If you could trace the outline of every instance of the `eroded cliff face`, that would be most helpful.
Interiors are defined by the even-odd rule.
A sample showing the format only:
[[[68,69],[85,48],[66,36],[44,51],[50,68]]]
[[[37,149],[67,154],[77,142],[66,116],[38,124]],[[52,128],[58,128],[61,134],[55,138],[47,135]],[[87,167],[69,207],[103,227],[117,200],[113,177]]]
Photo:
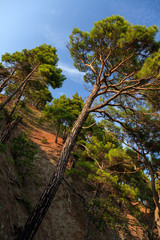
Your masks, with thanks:
[[[48,182],[54,171],[54,168],[63,144],[62,139],[58,138],[58,144],[54,144],[55,136],[52,129],[48,127],[46,123],[42,124],[38,124],[35,117],[40,115],[40,112],[32,108],[32,118],[31,120],[28,115],[13,132],[4,152],[0,152],[0,232],[0,240],[13,240],[16,238],[16,234],[21,230],[31,211],[39,199]],[[84,238],[88,229],[88,219],[85,207],[79,196],[74,193],[64,182],[60,187],[43,221],[34,238],[36,240],[84,240],[86,239],[95,240],[138,239],[148,239],[138,221],[131,216],[130,217],[133,226],[127,237],[123,232],[117,233],[108,228],[105,232],[102,233],[96,229],[93,223],[90,223],[89,230],[89,238]],[[32,174],[26,175],[22,183],[13,160],[11,149],[12,141],[13,138],[22,133],[23,132],[27,133],[31,141],[35,142],[37,152],[35,156],[34,165]],[[74,181],[68,178],[68,180],[78,193],[89,199],[92,195],[92,191],[89,192],[84,183],[77,180]]]
[[[0,190],[1,194],[0,203],[1,214],[0,215],[1,230],[0,235],[0,239],[15,239],[17,232],[20,231],[28,217],[31,209],[37,202],[49,179],[52,174],[54,167],[52,163],[45,158],[45,154],[40,151],[37,155],[36,166],[36,170],[39,174],[35,176],[26,177],[24,186],[22,187],[16,179],[16,170],[14,167],[10,168],[10,164],[6,163],[6,159],[1,158],[1,163],[3,167],[0,172],[0,177],[1,181]],[[85,236],[87,224],[87,215],[86,215],[83,203],[64,183],[60,187],[55,198],[52,203],[37,233],[34,238],[36,240],[81,240],[85,239]],[[97,231],[94,226],[91,226],[92,237],[88,239],[110,239],[112,240],[117,239],[111,231],[105,234],[105,235]],[[107,234],[109,236],[106,238]]]

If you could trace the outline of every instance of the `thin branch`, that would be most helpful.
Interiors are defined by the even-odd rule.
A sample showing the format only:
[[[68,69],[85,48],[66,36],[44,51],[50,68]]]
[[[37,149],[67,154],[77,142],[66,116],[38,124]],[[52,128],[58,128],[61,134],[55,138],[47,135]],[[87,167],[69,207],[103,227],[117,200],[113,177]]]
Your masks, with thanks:
[[[129,129],[131,128],[129,128],[122,122],[114,118],[104,110],[97,109],[96,111],[95,109],[95,112],[99,112],[99,113],[104,115],[108,117],[112,122],[115,122],[121,125],[125,130],[130,132],[132,135],[133,137],[134,133]],[[135,151],[137,151],[136,148]]]
[[[145,168],[143,165],[142,167],[138,168],[134,171],[129,171],[131,172],[128,171],[124,172],[126,171],[120,172],[115,170],[115,171],[110,172],[110,174],[118,173],[119,174],[132,174],[136,173],[141,170]],[[135,166],[135,165],[134,164],[134,166]]]
[[[82,58],[79,58],[81,62],[82,62],[84,66],[89,67],[98,78],[99,75],[95,69],[94,68],[92,64],[86,64]],[[95,60],[94,59],[94,61],[95,61]]]
[[[10,75],[1,83],[0,87],[0,91],[1,93],[3,89],[6,85],[10,78],[12,78],[12,77],[17,69],[19,65],[18,63],[14,68]]]
[[[69,187],[74,193],[75,194],[80,198],[84,205],[86,205],[86,200],[83,196],[78,193],[77,192],[66,179],[67,178],[63,178],[63,180]]]
[[[100,169],[102,170],[104,168],[102,168],[97,160],[98,159],[93,158],[90,154],[89,149],[84,145],[80,143],[77,143],[77,145],[79,145],[85,148],[89,157],[94,160]]]
[[[90,126],[86,127],[82,127],[82,129],[87,129],[97,124],[95,123],[91,124]]]
[[[105,102],[94,107],[89,109],[89,112],[93,112],[97,110],[106,106],[107,104],[118,96],[120,95],[121,91],[119,91],[115,94],[113,94],[115,95],[111,97],[106,101]]]
[[[133,53],[127,58],[124,57],[122,61],[111,69],[111,73],[115,72],[120,66],[123,66],[121,65],[130,59],[134,56],[134,53]]]
[[[109,106],[120,107],[124,109],[126,111],[128,109],[135,113],[136,112],[138,112],[136,110],[128,106],[125,106],[120,103],[118,104],[112,104],[108,103],[107,105]]]

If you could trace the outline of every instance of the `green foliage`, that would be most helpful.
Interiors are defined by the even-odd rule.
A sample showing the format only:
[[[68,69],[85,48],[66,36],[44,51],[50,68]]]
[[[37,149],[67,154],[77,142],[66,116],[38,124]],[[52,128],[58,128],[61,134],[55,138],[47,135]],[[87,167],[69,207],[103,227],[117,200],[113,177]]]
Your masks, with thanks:
[[[6,144],[4,144],[0,142],[0,152],[6,153],[7,152],[7,148]]]
[[[92,173],[93,171],[93,174],[96,170],[97,169],[94,162],[92,162],[80,160],[80,161],[77,162],[77,166],[79,166],[83,168],[86,172],[88,172]]]
[[[113,200],[112,196],[108,195],[107,198],[103,199],[104,198],[97,199],[93,199],[89,204],[89,213],[93,222],[94,222],[98,229],[102,231],[103,230],[108,226],[112,228],[113,229],[120,229],[125,228],[125,227],[127,220],[126,216],[123,214],[121,210],[116,204]]]
[[[14,159],[10,157],[6,159],[8,160],[7,161],[11,164],[15,163],[14,162]]]
[[[38,120],[38,124],[42,124],[44,122],[44,118],[42,117],[41,116]]]
[[[44,144],[48,143],[46,138],[44,137],[43,136],[42,140],[41,140],[43,144]]]
[[[156,74],[157,76],[156,77],[159,78],[160,76],[159,68],[160,68],[160,49],[158,49],[158,51],[151,54],[151,56],[145,60],[145,61],[142,68],[141,69],[138,73],[138,77],[145,77],[143,76],[149,77],[154,76]],[[157,74],[155,73],[159,73],[158,76]]]
[[[5,66],[10,67],[15,67],[15,72],[9,81],[8,86],[4,89],[9,96],[16,89],[17,89],[20,84],[32,71],[35,67],[39,64],[38,70],[34,72],[31,76],[32,81],[28,81],[22,96],[29,102],[33,104],[33,103],[39,105],[40,108],[44,107],[47,101],[51,102],[52,98],[51,92],[48,89],[50,85],[54,89],[62,86],[63,81],[65,80],[65,76],[62,74],[62,70],[57,67],[58,58],[56,53],[56,49],[50,45],[43,44],[31,50],[24,49],[20,52],[16,52],[12,54],[8,53],[2,55],[2,62]]]
[[[2,63],[0,63],[0,80],[4,79],[2,78],[7,78],[9,75],[10,74],[7,68],[4,67]]]
[[[98,169],[97,171],[97,175],[101,180],[102,181],[108,183],[106,184],[110,184],[114,186],[114,187],[117,186],[118,182],[119,179],[117,175],[112,175],[108,172],[105,170]]]
[[[19,135],[15,138],[12,140],[12,144],[11,148],[14,161],[18,169],[19,174],[24,178],[26,174],[31,174],[32,172],[33,166],[34,156],[36,152],[35,147],[36,147],[34,143],[33,144],[27,136],[28,135],[22,134],[24,135]]]
[[[23,101],[20,101],[19,107],[24,109],[25,107],[26,109],[27,101],[25,100],[21,100]]]
[[[147,179],[146,174],[139,168],[143,168],[148,160],[148,156],[144,156],[144,153],[152,153],[152,162],[154,162],[152,169],[160,171],[156,168],[158,162],[159,144],[159,135],[157,130],[159,129],[159,122],[154,119],[159,115],[155,113],[149,117],[151,112],[145,112],[144,117],[142,117],[143,108],[148,109],[148,101],[153,102],[159,110],[159,103],[154,97],[154,92],[158,98],[159,88],[159,72],[160,62],[158,46],[155,40],[155,36],[158,30],[156,26],[149,27],[129,24],[123,17],[117,16],[111,16],[95,23],[94,26],[90,32],[84,32],[75,27],[70,37],[70,42],[68,46],[76,68],[80,71],[85,72],[84,81],[95,86],[88,100],[96,99],[88,111],[93,112],[109,120],[107,132],[111,132],[110,137],[96,129],[96,128],[86,134],[86,138],[80,139],[80,145],[84,148],[77,151],[82,153],[76,164],[76,171],[80,171],[86,182],[92,182],[94,185],[103,187],[103,193],[110,192],[114,203],[123,202],[125,206],[134,214],[138,215],[139,209],[133,210],[132,202],[151,200],[151,196],[150,179]],[[120,215],[116,205],[107,203],[108,198],[103,198],[101,193],[93,199],[93,203],[89,209],[92,213],[93,219],[100,217],[98,221],[100,226],[107,222],[109,223],[111,227],[116,228],[117,219]],[[123,149],[122,145],[118,143],[118,139],[133,148],[134,153]],[[106,131],[105,122],[99,124],[102,131]],[[115,121],[118,126],[113,125]],[[122,225],[125,219],[121,220]],[[151,160],[148,165],[150,167]],[[148,127],[142,128],[146,125]],[[111,137],[113,132],[113,138]]]
[[[63,131],[64,131],[66,135],[66,132],[69,131],[74,122],[79,115],[82,109],[83,105],[83,101],[82,97],[79,97],[78,93],[75,93],[72,97],[72,99],[71,99],[65,95],[61,95],[60,98],[55,98],[50,105],[48,104],[45,106],[43,112],[42,110],[43,118],[49,120],[57,130],[57,135],[59,132],[59,130]]]
[[[20,74],[21,70],[24,73],[28,73],[33,69],[31,68],[39,63],[40,63],[38,74],[40,76],[49,84],[54,88],[56,87],[60,87],[65,78],[64,77],[61,73],[62,71],[56,67],[57,61],[58,63],[58,58],[56,53],[56,49],[50,45],[43,44],[31,50],[23,49],[22,52],[18,52],[18,51],[12,54],[8,53],[2,55],[2,61],[6,64],[11,64],[13,65],[18,63],[20,67],[18,70],[17,74]]]
[[[100,189],[90,202],[88,206],[88,213],[92,221],[94,222],[98,229],[103,230],[108,226],[114,229],[122,229],[126,232],[128,231],[126,227],[128,221],[124,213],[126,209],[143,224],[146,224],[144,220],[144,214],[140,212],[139,204],[147,204],[150,208],[152,212],[154,206],[152,193],[150,184],[150,180],[142,170],[136,171],[134,170],[139,167],[139,163],[137,161],[137,153],[129,148],[123,149],[122,145],[110,135],[105,132],[105,121],[98,123],[99,127],[98,129],[96,125],[89,133],[87,140],[84,139],[79,141],[79,148],[76,148],[75,156],[77,161],[75,167],[67,171],[67,174],[74,179],[85,182],[90,186],[94,186],[94,193],[99,185]],[[114,130],[114,125],[111,125],[112,129]],[[116,132],[120,132],[119,128]],[[132,203],[140,203],[137,205]],[[86,148],[80,146],[86,146]]]
[[[33,209],[32,204],[32,203],[28,197],[24,194],[23,195],[23,200],[25,207],[29,214],[30,213],[32,212],[32,207]]]
[[[69,98],[65,95],[61,95],[60,98],[56,98],[53,100],[51,105],[46,105],[44,109],[43,114],[46,117],[50,117],[48,118],[56,119],[63,122],[67,120],[68,124],[72,123],[78,117],[83,106],[83,100],[81,97],[80,98],[76,92],[71,100],[70,98]]]
[[[66,170],[66,175],[67,175],[73,178],[74,179],[80,179],[78,178],[82,177],[86,178],[87,177],[85,172],[82,171],[75,168],[71,168],[70,170]]]
[[[133,201],[138,200],[137,195],[138,197],[139,191],[138,189],[134,189],[130,186],[126,184],[122,184],[121,183],[120,188],[122,195],[123,198],[128,198]]]
[[[77,69],[86,73],[84,80],[94,85],[96,77],[90,68],[90,64],[92,61],[92,65],[97,72],[99,72],[101,67],[101,62],[100,58],[105,59],[108,55],[109,51],[113,51],[107,62],[107,67],[112,69],[112,67],[117,65],[122,60],[124,55],[130,56],[130,54],[135,55],[128,61],[124,63],[122,69],[127,73],[131,70],[140,69],[145,58],[148,57],[148,52],[151,52],[156,49],[156,44],[154,38],[158,30],[156,26],[148,27],[137,25],[132,25],[122,17],[118,16],[112,16],[104,19],[95,23],[93,28],[89,33],[81,31],[75,27],[70,36],[70,41],[69,45],[70,53],[74,61],[74,64]],[[139,59],[138,55],[142,55]],[[128,49],[128,51],[125,50]]]

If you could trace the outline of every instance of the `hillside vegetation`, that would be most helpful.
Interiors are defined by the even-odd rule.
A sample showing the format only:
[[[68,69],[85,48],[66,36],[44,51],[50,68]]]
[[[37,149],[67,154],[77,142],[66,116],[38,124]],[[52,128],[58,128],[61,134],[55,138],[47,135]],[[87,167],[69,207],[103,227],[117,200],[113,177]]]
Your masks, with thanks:
[[[89,138],[93,134],[91,147],[88,141],[85,144],[83,133],[72,153],[65,175],[65,180],[60,187],[42,224],[35,237],[36,240],[47,239],[57,239],[62,240],[71,239],[108,239],[112,240],[117,239],[148,239],[147,232],[152,231],[153,214],[151,209],[143,205],[140,199],[140,191],[146,190],[151,196],[150,189],[137,189],[140,187],[140,180],[142,185],[148,181],[143,173],[134,172],[134,181],[137,181],[137,187],[132,187],[130,178],[132,173],[125,173],[126,171],[132,171],[133,167],[126,169],[125,164],[132,159],[126,159],[126,154],[118,142],[104,134],[100,129],[97,136],[90,132],[99,131],[93,125],[87,132]],[[34,107],[27,106],[19,109],[19,114],[24,117],[21,122],[15,128],[6,144],[1,144],[1,169],[0,174],[1,184],[0,188],[1,196],[0,200],[1,214],[1,228],[0,235],[1,239],[14,239],[23,226],[32,209],[38,200],[46,185],[52,175],[63,144],[63,139],[59,137],[57,143],[55,143],[56,131],[53,127],[52,123],[45,120],[42,116],[42,112]],[[104,162],[102,167],[102,161],[110,148],[110,157],[113,151],[111,162]],[[1,116],[1,133],[3,130],[5,118],[8,111],[6,110]],[[103,137],[109,138],[107,143],[103,145]],[[119,166],[114,162],[118,160],[122,159]],[[118,146],[118,157],[114,151]],[[124,172],[120,174],[118,169]],[[5,97],[1,96],[1,99]]]
[[[95,23],[89,33],[76,28],[72,30],[67,47],[73,60],[74,65],[79,71],[84,73],[85,86],[89,93],[87,98],[83,99],[77,92],[70,98],[65,95],[53,99],[50,89],[60,88],[66,78],[57,64],[58,60],[56,48],[46,44],[41,45],[30,50],[24,49],[20,52],[8,53],[3,54],[0,66],[0,92],[4,94],[0,95],[0,115],[1,191],[0,205],[1,211],[1,219],[0,234],[2,239],[28,240],[37,239],[70,239],[100,240],[107,239],[144,239],[149,240],[160,239],[160,166],[159,162],[160,146],[160,97],[160,42],[155,41],[158,28],[154,25],[149,27],[131,24],[119,15],[105,18]]]

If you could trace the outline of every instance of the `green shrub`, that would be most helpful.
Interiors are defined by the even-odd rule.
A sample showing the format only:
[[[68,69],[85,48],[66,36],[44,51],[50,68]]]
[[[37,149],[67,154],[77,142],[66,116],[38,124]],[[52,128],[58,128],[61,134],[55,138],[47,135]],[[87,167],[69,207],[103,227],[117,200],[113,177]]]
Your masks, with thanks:
[[[70,170],[66,170],[66,175],[68,175],[74,179],[79,179],[77,178],[82,177],[87,178],[87,177],[86,173],[82,171],[75,168],[71,168]]]
[[[112,196],[108,196],[107,200],[102,198],[98,199],[93,199],[90,201],[88,210],[90,214],[91,218],[93,222],[100,231],[102,231],[108,226],[113,229],[119,228],[120,229],[124,228],[124,225],[127,219],[126,218],[123,213],[121,213],[120,209],[115,206],[117,205],[113,204],[113,200]]]
[[[120,187],[121,193],[122,191],[122,195],[124,198],[128,198],[132,200],[132,201],[137,200],[139,199],[137,199],[138,193],[139,193],[137,188],[130,187],[129,185],[125,184],[121,184]]]
[[[13,158],[9,157],[8,159],[7,157],[7,161],[12,164],[13,162],[14,164],[14,162]]]
[[[43,117],[41,117],[38,119],[38,123],[41,124],[45,121]]]
[[[14,160],[15,163],[18,169],[18,173],[22,176],[24,176],[30,173],[33,167],[34,156],[36,153],[35,147],[36,147],[34,143],[30,141],[26,134],[23,134],[18,136],[12,140],[13,144],[12,143],[11,149]]]
[[[27,101],[26,100],[22,100],[21,102],[20,100],[19,107],[24,108],[26,107],[27,103]]]
[[[0,142],[0,152],[6,153],[7,149],[7,146],[4,144]]]
[[[26,195],[23,195],[23,201],[26,209],[30,214],[32,210],[32,203],[31,202]]]
[[[45,144],[48,143],[47,139],[44,137],[43,137],[41,141],[44,145]]]
[[[77,166],[81,166],[85,171],[90,172],[95,172],[96,170],[95,163],[94,162],[84,161],[81,160],[77,162]]]

